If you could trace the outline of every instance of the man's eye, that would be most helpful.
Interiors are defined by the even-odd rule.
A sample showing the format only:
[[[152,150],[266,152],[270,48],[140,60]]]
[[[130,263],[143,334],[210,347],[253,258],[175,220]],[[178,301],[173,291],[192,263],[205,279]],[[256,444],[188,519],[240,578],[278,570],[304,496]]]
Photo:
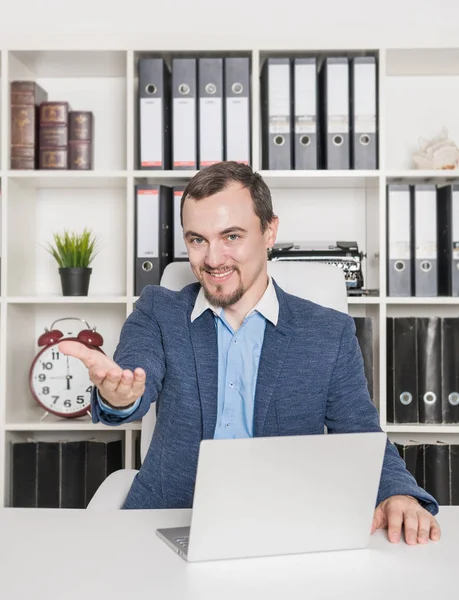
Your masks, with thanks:
[[[193,238],[191,241],[191,243],[200,245],[203,240],[202,238]]]
[[[232,241],[236,241],[239,237],[239,235],[237,234],[230,234],[228,237],[229,240]]]

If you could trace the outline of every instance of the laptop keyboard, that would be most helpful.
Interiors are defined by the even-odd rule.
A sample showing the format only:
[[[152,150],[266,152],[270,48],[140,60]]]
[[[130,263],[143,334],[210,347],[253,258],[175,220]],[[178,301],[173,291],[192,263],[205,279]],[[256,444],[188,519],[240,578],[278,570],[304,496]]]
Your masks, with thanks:
[[[183,550],[187,550],[188,548],[188,546],[189,536],[184,536],[180,537],[177,537],[173,540],[183,548]]]

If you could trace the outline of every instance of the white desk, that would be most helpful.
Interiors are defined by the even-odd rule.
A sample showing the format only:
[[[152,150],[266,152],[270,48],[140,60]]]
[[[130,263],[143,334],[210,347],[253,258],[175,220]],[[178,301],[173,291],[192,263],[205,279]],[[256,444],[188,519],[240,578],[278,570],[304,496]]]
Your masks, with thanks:
[[[409,547],[403,542],[395,546],[387,541],[386,532],[379,530],[372,536],[370,549],[364,550],[188,564],[163,543],[155,534],[156,527],[189,525],[190,510],[100,512],[95,510],[0,509],[0,598],[7,600],[185,600],[306,599],[367,600],[445,599],[458,597],[457,560],[459,553],[459,507],[443,507],[438,517],[443,533],[441,542]]]

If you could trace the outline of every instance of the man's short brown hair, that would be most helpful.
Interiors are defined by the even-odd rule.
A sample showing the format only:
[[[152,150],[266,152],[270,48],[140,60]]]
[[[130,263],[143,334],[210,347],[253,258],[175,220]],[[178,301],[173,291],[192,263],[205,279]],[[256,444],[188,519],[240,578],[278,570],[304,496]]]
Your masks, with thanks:
[[[232,182],[240,183],[245,188],[249,190],[253,203],[255,215],[259,216],[262,233],[266,230],[267,226],[275,216],[273,212],[271,193],[267,185],[259,174],[254,172],[250,166],[233,161],[223,161],[201,169],[188,183],[183,193],[181,200],[180,215],[182,227],[183,227],[183,208],[184,202],[187,197],[198,200],[211,196],[223,190]]]

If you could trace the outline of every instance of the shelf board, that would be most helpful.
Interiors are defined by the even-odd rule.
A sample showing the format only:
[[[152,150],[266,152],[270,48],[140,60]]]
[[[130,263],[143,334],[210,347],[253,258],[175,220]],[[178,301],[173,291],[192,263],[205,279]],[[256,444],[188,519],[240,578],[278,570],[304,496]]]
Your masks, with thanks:
[[[391,305],[455,305],[459,306],[459,297],[386,297],[386,304]]]
[[[108,430],[113,431],[113,426],[108,426],[101,423],[94,424],[88,420],[76,419],[62,419],[57,422],[48,421],[49,416],[42,422],[25,422],[21,421],[8,423],[4,425],[5,431],[17,432],[24,431],[34,432],[47,431],[104,431]],[[141,430],[141,422],[134,422],[126,424],[117,425],[115,429],[127,431]]]
[[[345,170],[340,171],[322,170],[281,170],[277,171],[265,170],[258,171],[267,184],[272,188],[294,188],[299,187],[322,188],[358,188],[377,187],[379,183],[380,171],[367,171]]]
[[[176,185],[185,185],[192,177],[199,172],[196,170],[133,170],[133,177],[136,179],[148,180],[149,183],[156,184],[154,183],[173,186]]]
[[[106,171],[108,170],[100,171],[95,170],[91,171],[59,170],[8,170],[7,175],[10,180],[19,182],[23,185],[29,185],[35,188],[122,188],[127,186],[127,171],[120,170]]]
[[[403,170],[399,171],[390,171],[386,172],[386,178],[388,183],[420,183],[447,184],[453,183],[459,180],[459,170]]]
[[[459,434],[459,424],[456,425],[442,424],[435,425],[431,424],[387,424],[382,428],[388,433],[415,433],[420,434],[424,433],[437,434]]]
[[[44,296],[36,295],[38,296],[13,296],[7,297],[3,300],[8,304],[124,304],[128,301],[126,296],[98,296],[94,295],[82,296],[42,295]]]
[[[348,304],[351,305],[366,305],[370,304],[372,305],[376,305],[380,304],[380,297],[372,296],[351,296],[349,297],[348,298]]]
[[[68,78],[91,77],[103,78],[108,77],[126,77],[126,52],[122,50],[76,50],[65,49],[61,50],[16,50],[11,52],[13,57],[34,74],[36,78]]]

